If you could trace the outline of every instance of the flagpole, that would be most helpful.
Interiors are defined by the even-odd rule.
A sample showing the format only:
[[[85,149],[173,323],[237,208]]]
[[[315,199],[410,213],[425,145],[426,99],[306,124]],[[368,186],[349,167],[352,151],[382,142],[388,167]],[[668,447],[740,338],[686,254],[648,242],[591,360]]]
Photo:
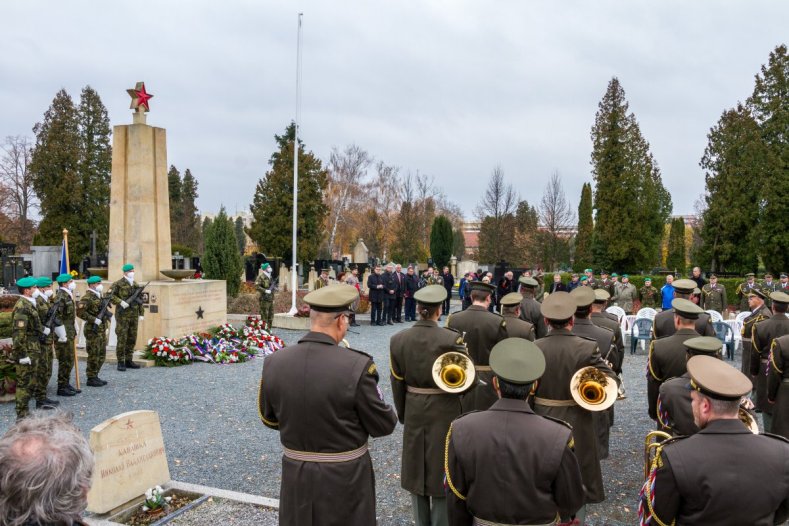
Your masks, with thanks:
[[[79,369],[79,365],[77,353],[77,346],[76,341],[77,339],[76,334],[73,343],[73,351],[75,379],[75,386],[78,390],[81,388],[80,383]],[[68,230],[64,228],[63,233],[65,250],[66,272],[70,273],[71,269],[70,268],[69,254],[68,241]]]
[[[302,19],[303,13],[298,13],[297,42],[296,81],[296,110],[294,128],[293,183],[293,203],[292,226],[292,266],[293,270],[291,280],[292,304],[289,314],[294,316],[297,312],[296,304],[298,276],[297,249],[298,185],[298,134],[299,128],[300,106],[301,60],[301,47]]]

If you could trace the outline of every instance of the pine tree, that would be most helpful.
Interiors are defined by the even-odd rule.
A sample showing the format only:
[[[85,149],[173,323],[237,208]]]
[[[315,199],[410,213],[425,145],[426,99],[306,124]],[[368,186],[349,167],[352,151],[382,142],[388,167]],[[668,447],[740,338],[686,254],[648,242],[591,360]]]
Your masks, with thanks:
[[[246,231],[263,253],[290,261],[292,248],[291,237],[292,232],[293,190],[293,156],[295,132],[295,124],[291,122],[282,136],[274,135],[279,150],[273,153],[269,161],[271,168],[257,184],[252,204],[250,208],[253,216],[252,224]],[[311,261],[315,259],[321,242],[323,231],[322,227],[328,211],[323,199],[323,193],[327,187],[328,175],[321,162],[312,152],[306,152],[302,141],[299,141],[298,215],[297,220],[298,252],[297,256],[300,261]]]
[[[439,215],[433,221],[430,234],[430,251],[435,267],[443,267],[448,265],[452,256],[453,242],[454,242],[451,222],[445,215]]]
[[[760,190],[760,198],[761,206],[759,227],[757,232],[759,252],[766,268],[774,273],[785,271],[789,268],[789,201],[789,142],[788,134],[789,126],[789,58],[786,45],[779,45],[770,54],[768,64],[762,66],[760,74],[756,76],[753,94],[748,100],[748,106],[760,128],[761,137],[766,147],[765,174]]]
[[[227,215],[224,205],[214,220],[208,224],[205,241],[205,253],[201,261],[207,279],[225,280],[228,296],[237,296],[240,287],[241,275],[243,268],[243,262],[238,250],[238,245],[234,230],[233,222]]]
[[[663,228],[671,209],[670,196],[663,186],[658,167],[649,150],[649,145],[642,135],[635,116],[629,113],[624,91],[618,80],[614,77],[599,105],[591,135],[593,146],[591,161],[596,188],[594,192],[594,207],[596,211],[593,240],[593,253],[595,262],[603,267],[625,270],[639,270],[650,266],[658,261]]]
[[[670,229],[668,237],[668,253],[666,261],[666,268],[679,274],[684,274],[686,265],[685,240],[685,224],[683,218],[677,217],[672,220],[670,224]]]
[[[198,183],[188,168],[184,172],[181,189],[180,219],[181,242],[196,251],[200,244],[201,229],[200,226],[200,217],[196,205],[196,200],[198,196]]]
[[[582,189],[578,210],[578,218],[577,235],[575,239],[575,246],[574,269],[579,272],[592,266],[592,245],[594,224],[593,222],[592,189],[590,183],[584,183]]]
[[[205,242],[207,234],[213,221],[211,217],[204,217],[202,221],[201,228],[201,240],[199,248],[199,254],[205,254]]]
[[[235,220],[235,234],[237,239],[239,252],[242,255],[244,255],[246,248],[246,235],[244,229],[244,222],[242,217],[238,216]]]
[[[182,190],[182,181],[180,173],[174,165],[171,165],[168,172],[169,208],[171,235],[171,243],[174,245],[184,245],[180,229],[180,218],[182,214],[181,210],[182,198],[181,194]]]
[[[462,228],[458,228],[453,231],[453,253],[460,261],[465,255],[465,238],[464,233]]]
[[[45,113],[42,122],[36,124],[33,129],[36,136],[36,143],[33,151],[30,169],[33,179],[33,186],[39,200],[42,219],[39,225],[39,230],[34,243],[49,245],[59,245],[62,240],[62,229],[67,229],[71,232],[80,232],[81,210],[83,205],[77,196],[84,196],[82,180],[80,176],[81,142],[79,130],[79,116],[72,99],[65,90],[60,90]],[[69,258],[76,265],[87,252],[88,243],[75,235],[70,237]]]

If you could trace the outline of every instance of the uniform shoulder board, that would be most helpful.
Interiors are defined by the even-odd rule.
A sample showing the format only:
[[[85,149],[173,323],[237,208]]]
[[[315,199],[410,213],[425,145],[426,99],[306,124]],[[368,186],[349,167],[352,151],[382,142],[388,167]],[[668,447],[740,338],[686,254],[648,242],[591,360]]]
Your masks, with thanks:
[[[603,326],[598,326],[598,327],[610,332],[614,332],[613,328],[608,326],[602,325]]]
[[[575,335],[585,340],[593,342],[596,344],[597,342],[597,340],[593,338],[585,336],[583,336]]]
[[[343,349],[353,351],[360,354],[365,356],[371,359],[373,359],[373,356],[366,352],[349,347]]]
[[[479,412],[483,412],[482,411],[476,410],[471,410],[456,417],[453,421],[453,423],[458,421],[463,418],[471,414]]]
[[[450,327],[446,326],[442,327],[447,330],[454,332],[452,333],[462,334],[460,330]]]
[[[562,425],[566,427],[572,431],[573,429],[572,425],[564,420],[546,415],[539,415],[544,418],[552,421]]]
[[[788,444],[789,444],[789,439],[786,438],[782,436],[771,433],[765,432],[761,433],[760,434],[760,435],[768,437],[782,441]]]

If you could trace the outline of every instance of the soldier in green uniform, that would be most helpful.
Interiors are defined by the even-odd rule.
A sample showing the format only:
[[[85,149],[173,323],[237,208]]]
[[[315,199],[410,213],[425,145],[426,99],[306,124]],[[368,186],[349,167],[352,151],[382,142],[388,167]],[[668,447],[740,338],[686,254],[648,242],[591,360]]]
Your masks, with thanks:
[[[58,359],[57,396],[73,396],[81,391],[71,386],[70,381],[71,373],[74,367],[74,355],[76,331],[76,304],[73,296],[76,285],[71,274],[63,273],[57,277],[58,288],[54,300],[60,302],[59,317],[66,331],[66,341],[59,340],[55,342],[55,353]]]
[[[735,292],[740,300],[738,311],[743,312],[749,310],[749,296],[751,289],[758,288],[758,284],[755,281],[755,273],[748,273],[745,275],[746,281],[739,284],[736,289]]]
[[[532,341],[535,339],[535,332],[533,324],[527,321],[520,319],[520,304],[523,298],[518,292],[512,292],[503,296],[500,301],[502,308],[502,315],[507,324],[507,331],[508,337],[517,337],[526,339]]]
[[[571,518],[584,503],[584,486],[574,448],[573,429],[561,420],[535,414],[528,403],[532,387],[545,371],[545,357],[534,343],[518,338],[507,338],[495,346],[490,357],[494,386],[499,398],[488,411],[468,413],[454,421],[446,438],[446,460],[445,469],[450,525],[455,526],[511,524],[555,524],[559,517]]]
[[[644,284],[639,290],[639,300],[642,308],[648,308],[657,309],[660,305],[660,292],[652,284],[652,279],[649,277],[645,277]]]
[[[757,364],[750,364],[753,356],[752,346],[753,327],[758,323],[773,316],[771,310],[766,307],[765,302],[765,296],[758,287],[750,288],[748,299],[748,303],[750,315],[743,320],[743,326],[741,331],[742,341],[741,371],[747,375],[753,375],[752,371],[754,365],[758,368]],[[752,377],[755,384],[756,379]]]
[[[316,280],[314,284],[314,290],[317,290],[330,284],[329,273],[329,268],[324,268],[321,269],[319,277]]]
[[[589,286],[596,290],[597,287],[597,281],[594,277],[593,273],[593,269],[587,268],[584,272],[586,280],[585,285]],[[584,281],[582,276],[581,280]]]
[[[488,311],[495,286],[485,282],[473,281],[470,285],[472,301],[472,305],[464,311],[453,313],[447,319],[445,326],[463,334],[469,353],[475,365],[477,376],[484,384],[480,383],[461,396],[463,412],[488,409],[496,400],[496,394],[491,383],[492,376],[489,361],[490,352],[494,345],[507,337],[506,322],[502,316]]]
[[[442,305],[447,296],[446,288],[438,285],[429,285],[416,292],[415,297],[420,318],[413,327],[395,334],[390,340],[390,362],[392,393],[399,421],[404,424],[401,467],[401,487],[411,493],[412,508],[415,524],[419,526],[446,526],[448,522],[443,480],[444,441],[452,420],[461,414],[460,392],[453,394],[436,387],[433,374],[433,366],[436,359],[448,352],[459,352],[467,354],[462,335],[455,331],[440,327],[437,322],[442,312]]]
[[[17,380],[16,395],[16,411],[17,419],[21,419],[28,415],[30,399],[37,390],[35,374],[41,355],[40,339],[43,333],[35,299],[33,295],[36,290],[36,280],[31,277],[26,277],[17,281],[17,287],[21,295],[14,307],[12,314],[12,358],[15,364]]]
[[[103,300],[102,295],[103,287],[100,276],[92,276],[87,280],[88,290],[78,303],[77,312],[78,317],[85,321],[84,332],[86,340],[87,362],[86,374],[87,378],[87,385],[97,387],[105,386],[107,382],[99,378],[99,372],[106,358],[107,332],[112,311],[108,311],[106,317],[99,317],[102,307]]]
[[[781,292],[772,292],[771,297],[773,301],[772,317],[752,324],[752,349],[750,367],[751,376],[756,378],[755,382],[756,398],[755,402],[756,410],[762,412],[763,423],[765,432],[772,432],[772,423],[773,405],[768,398],[769,359],[773,341],[789,333],[789,319],[786,314],[789,303],[789,295]]]
[[[269,263],[263,263],[260,268],[261,271],[255,282],[255,286],[260,296],[259,303],[261,320],[265,322],[265,326],[268,331],[271,331],[273,324],[273,307],[275,294],[273,281],[271,275],[271,267]]]
[[[134,280],[134,265],[127,263],[122,268],[123,276],[113,284],[110,291],[112,304],[117,306],[115,310],[117,343],[116,347],[117,367],[118,371],[125,371],[129,369],[138,369],[141,367],[133,362],[133,354],[137,337],[138,323],[143,320],[143,305],[141,299],[130,303],[135,292],[140,286]]]
[[[719,312],[723,317],[728,307],[728,303],[725,286],[718,283],[718,278],[716,274],[710,274],[710,282],[704,285],[701,291],[701,301],[700,305],[703,310],[713,310]]]
[[[783,524],[789,515],[789,442],[780,437],[754,434],[743,425],[738,416],[742,396],[750,392],[752,385],[747,377],[723,361],[709,356],[694,356],[686,363],[689,374],[694,422],[701,430],[690,437],[671,439],[658,447],[650,473],[642,488],[639,508],[640,524],[717,525],[762,525]]]
[[[519,318],[532,324],[535,331],[535,339],[539,339],[547,334],[547,330],[540,309],[540,303],[534,298],[539,285],[537,281],[529,277],[521,276],[518,281],[520,285],[520,291],[522,298],[520,305],[520,309]]]
[[[58,401],[52,400],[47,397],[47,387],[52,375],[53,353],[53,341],[55,335],[51,329],[42,327],[42,337],[40,338],[41,356],[35,373],[36,377],[36,392],[32,394],[35,398],[37,408],[43,408],[46,406],[55,407],[59,405]],[[54,294],[51,278],[45,277],[41,277],[36,280],[37,292],[35,296],[37,308],[41,322],[45,322],[51,306],[50,300]]]

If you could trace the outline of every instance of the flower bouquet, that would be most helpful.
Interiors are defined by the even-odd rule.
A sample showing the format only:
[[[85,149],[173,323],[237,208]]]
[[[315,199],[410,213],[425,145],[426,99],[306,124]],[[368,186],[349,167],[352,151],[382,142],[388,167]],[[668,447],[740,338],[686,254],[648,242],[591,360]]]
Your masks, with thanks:
[[[164,337],[157,337],[149,340],[147,345],[144,350],[144,358],[153,360],[157,366],[165,366],[169,367],[182,365],[192,363],[193,355],[188,346],[182,345],[178,345],[173,339]]]
[[[145,491],[145,500],[142,507],[143,512],[153,516],[157,516],[164,515],[167,511],[168,506],[172,498],[163,496],[163,490],[160,485]]]
[[[213,330],[213,335],[218,338],[231,339],[239,337],[239,333],[230,323],[226,323]]]

